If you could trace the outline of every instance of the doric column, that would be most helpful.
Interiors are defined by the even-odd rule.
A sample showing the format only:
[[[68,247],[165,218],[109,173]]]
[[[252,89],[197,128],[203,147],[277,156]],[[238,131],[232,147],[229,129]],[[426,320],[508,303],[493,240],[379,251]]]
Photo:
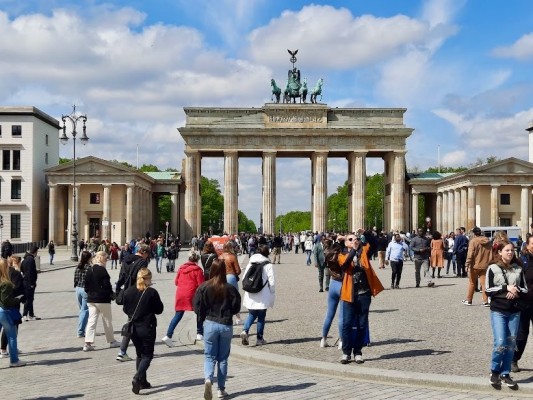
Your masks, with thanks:
[[[473,226],[469,226],[467,221],[468,217],[468,212],[467,191],[467,187],[463,187],[459,190],[461,190],[461,203],[460,207],[461,211],[460,216],[461,214],[461,223],[460,221],[461,226],[465,226],[467,230],[467,233],[471,228],[472,230]]]
[[[312,156],[312,202],[313,206],[312,213],[312,231],[325,232],[327,228],[327,216],[328,212],[327,207],[327,164],[328,152],[314,152]]]
[[[529,217],[531,190],[531,186],[527,185],[522,185],[521,190],[521,198],[520,217],[521,223],[520,225],[522,237],[525,241],[526,235],[529,231]]]
[[[107,221],[107,225],[102,224],[103,231],[101,237],[104,239],[111,240],[110,230],[111,220],[110,216],[111,204],[111,185],[107,184],[103,184],[103,221]]]
[[[468,192],[468,204],[467,209],[468,207],[467,220],[467,229],[471,229],[477,225],[476,220],[476,187],[474,186],[468,186],[467,190]]]
[[[128,242],[134,238],[133,235],[133,193],[134,185],[127,185],[126,190],[126,239]]]
[[[176,234],[179,234],[178,227],[178,195],[180,195],[176,192],[171,192],[170,194],[171,206],[171,217],[169,227],[169,232]]]
[[[348,157],[350,171],[349,171],[351,194],[351,210],[350,215],[351,217],[349,229],[351,231],[356,231],[361,228],[365,229],[365,211],[366,207],[365,203],[366,195],[366,152],[351,152]]]
[[[201,229],[201,211],[200,186],[200,153],[197,151],[185,151],[186,156],[185,163],[185,204],[184,208],[185,220],[185,230],[186,234],[184,240],[190,240],[195,235],[199,234]]]
[[[49,188],[49,229],[48,227],[49,233],[49,241],[52,240],[57,244],[56,235],[56,219],[57,197],[57,185],[51,185],[50,183]]]
[[[442,212],[443,196],[442,192],[437,192],[436,205],[436,214],[435,229],[436,229],[442,233],[443,233],[442,216]]]
[[[449,231],[454,231],[457,227],[455,224],[454,212],[455,204],[455,193],[453,189],[452,190],[448,190],[448,223]]]
[[[419,228],[418,219],[419,218],[418,211],[418,199],[419,193],[415,192],[413,192],[411,196],[411,201],[412,205],[411,206],[411,217],[412,215],[411,226],[412,226],[411,230],[416,230]]]
[[[497,226],[499,225],[498,220],[499,215],[498,204],[498,199],[499,185],[491,185],[491,196],[490,200],[491,200],[490,204],[491,208],[490,207],[491,212],[490,216],[491,216],[490,220],[491,226]]]
[[[274,232],[275,213],[276,213],[275,207],[276,197],[276,152],[263,152],[262,163],[262,174],[263,188],[262,199],[263,207],[262,206],[263,213],[263,233],[268,234],[273,234]]]
[[[394,152],[393,179],[392,178],[391,209],[391,229],[396,230],[403,230],[405,225],[404,214],[404,202],[405,180],[405,151]]]
[[[454,222],[455,228],[461,227],[461,212],[460,207],[461,209],[461,190],[459,189],[454,189]]]
[[[238,151],[225,151],[224,154],[224,231],[229,234],[234,234],[238,233],[238,155]]]
[[[441,221],[442,225],[441,229],[443,234],[450,232],[450,228],[448,226],[448,193],[449,192],[446,191],[442,192],[442,214]]]

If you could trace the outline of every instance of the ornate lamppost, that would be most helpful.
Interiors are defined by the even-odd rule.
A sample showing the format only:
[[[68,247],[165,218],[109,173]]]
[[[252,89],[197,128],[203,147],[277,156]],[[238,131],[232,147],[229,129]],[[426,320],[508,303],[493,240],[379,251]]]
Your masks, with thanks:
[[[71,134],[73,141],[73,195],[72,229],[71,233],[72,239],[72,244],[71,261],[78,261],[77,249],[78,245],[78,233],[77,229],[76,206],[77,189],[76,188],[76,147],[77,127],[79,122],[83,122],[82,135],[80,139],[83,145],[87,143],[89,139],[86,135],[86,124],[87,118],[86,114],[78,114],[76,111],[76,107],[74,104],[72,113],[68,115],[62,115],[63,127],[63,132],[60,140],[63,145],[66,145],[69,139],[66,134],[66,129],[67,121],[70,121],[72,128]]]

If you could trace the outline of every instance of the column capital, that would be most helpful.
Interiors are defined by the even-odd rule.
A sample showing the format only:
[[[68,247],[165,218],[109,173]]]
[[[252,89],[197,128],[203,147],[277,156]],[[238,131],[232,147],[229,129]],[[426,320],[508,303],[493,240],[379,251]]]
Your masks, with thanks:
[[[501,186],[501,184],[491,184],[491,186],[490,184],[491,188],[497,188]]]
[[[224,156],[229,155],[227,156],[237,155],[238,157],[238,150],[224,150]]]
[[[105,188],[110,188],[112,185],[113,184],[107,183],[102,183],[102,186]]]
[[[530,184],[521,184],[520,186],[523,188],[530,188],[533,186]]]
[[[199,150],[195,150],[187,149],[185,150],[184,151],[185,155],[187,156],[191,156],[200,155],[200,151]]]
[[[397,156],[403,155],[404,156],[406,155],[407,151],[408,150],[395,150],[390,153],[392,153]]]

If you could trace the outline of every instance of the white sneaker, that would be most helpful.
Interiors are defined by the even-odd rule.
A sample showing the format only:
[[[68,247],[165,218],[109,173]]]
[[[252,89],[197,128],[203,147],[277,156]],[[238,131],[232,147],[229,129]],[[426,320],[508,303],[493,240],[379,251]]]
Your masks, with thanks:
[[[93,346],[90,344],[86,344],[83,346],[83,350],[84,352],[93,351],[95,350]]]
[[[5,351],[1,351],[0,354],[0,358],[8,357],[9,355],[8,351],[7,350]]]
[[[212,383],[208,378],[206,381],[205,379],[204,390],[204,399],[207,400],[211,400],[212,398]]]
[[[329,345],[326,338],[322,338],[320,342],[320,347],[322,348],[329,347]]]
[[[203,335],[199,334],[196,335],[196,340],[199,341],[203,341],[204,337],[203,339]]]
[[[362,355],[356,355],[355,358],[355,363],[360,364],[364,363],[364,359],[363,359]]]
[[[224,398],[228,396],[228,393],[224,390],[220,390],[220,388],[217,392],[217,396],[219,399]]]
[[[119,342],[115,340],[113,340],[113,341],[109,343],[109,348],[117,348],[121,346],[121,342]]]
[[[241,344],[246,346],[249,345],[248,335],[249,334],[245,332],[247,331],[242,331],[240,335],[241,341],[243,343]]]
[[[172,339],[167,336],[166,336],[161,339],[168,347],[174,347],[174,345]]]

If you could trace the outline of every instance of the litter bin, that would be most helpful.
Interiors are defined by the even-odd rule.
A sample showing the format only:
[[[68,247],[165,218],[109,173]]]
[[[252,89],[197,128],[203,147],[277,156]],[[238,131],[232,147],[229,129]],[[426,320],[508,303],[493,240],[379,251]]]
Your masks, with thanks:
[[[41,271],[40,264],[41,266],[40,255],[36,255],[34,258],[36,266],[37,271],[39,272]]]

